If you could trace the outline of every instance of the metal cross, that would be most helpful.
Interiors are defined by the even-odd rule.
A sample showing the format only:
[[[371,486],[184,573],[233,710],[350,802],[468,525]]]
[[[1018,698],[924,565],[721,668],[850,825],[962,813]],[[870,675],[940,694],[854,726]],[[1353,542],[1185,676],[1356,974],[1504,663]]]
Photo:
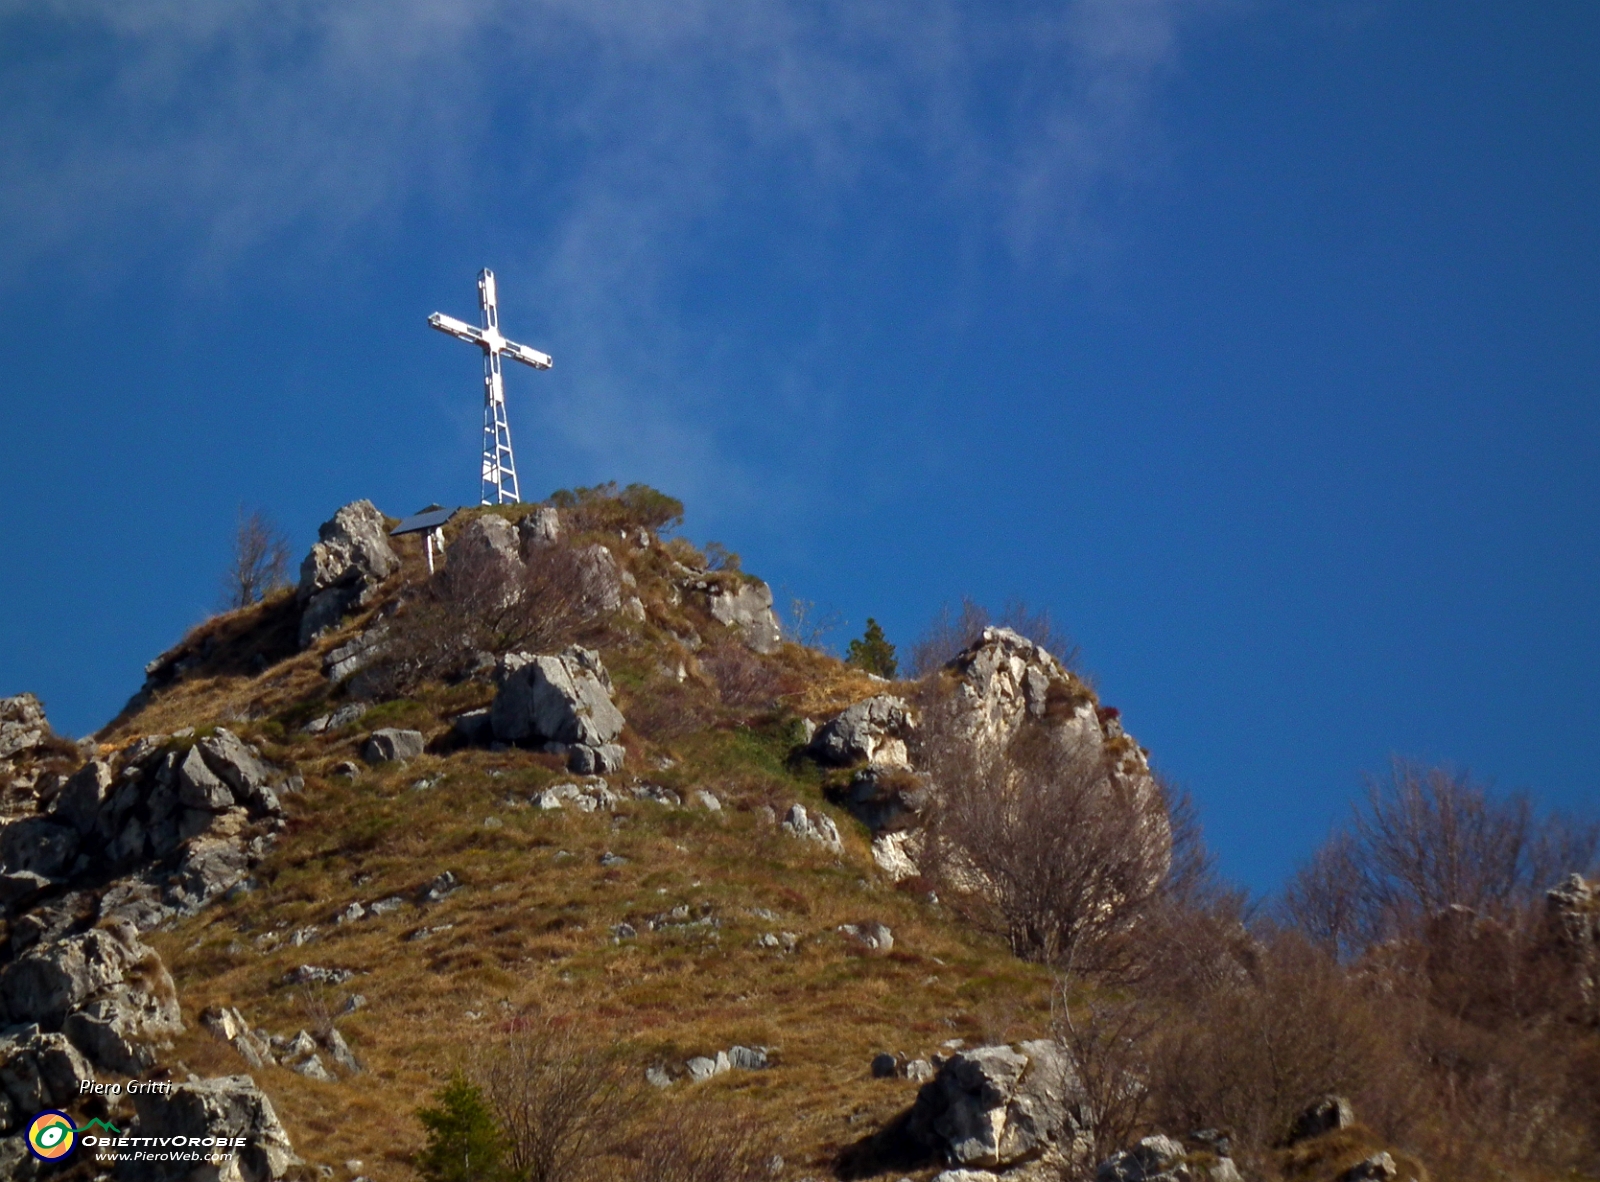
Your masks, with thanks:
[[[499,332],[495,278],[491,270],[485,269],[479,273],[478,283],[483,325],[480,329],[436,311],[427,320],[432,327],[479,346],[484,351],[484,380],[485,398],[481,493],[481,504],[516,503],[520,500],[505,405],[501,366],[501,354],[537,369],[549,369],[553,361],[548,355],[506,339]]]

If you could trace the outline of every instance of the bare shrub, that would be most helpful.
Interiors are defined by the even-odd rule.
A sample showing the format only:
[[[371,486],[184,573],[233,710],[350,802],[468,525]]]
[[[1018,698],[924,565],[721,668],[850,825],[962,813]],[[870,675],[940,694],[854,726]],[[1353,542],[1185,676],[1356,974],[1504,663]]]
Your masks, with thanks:
[[[386,695],[407,694],[424,680],[454,677],[480,653],[497,655],[516,650],[552,652],[598,629],[609,615],[605,607],[607,592],[600,574],[581,552],[559,543],[533,550],[526,563],[509,559],[487,547],[458,547],[442,571],[414,587],[389,620],[380,655],[363,675],[373,692]]]
[[[948,604],[942,606],[923,634],[910,648],[909,672],[912,677],[920,679],[938,671],[963,651],[979,640],[984,629],[996,625],[1012,629],[1056,656],[1068,669],[1077,671],[1080,655],[1078,646],[1054,624],[1048,609],[1030,610],[1023,600],[1011,600],[997,619],[984,606],[964,596],[959,611],[954,612]]]
[[[783,624],[784,638],[808,648],[828,649],[827,638],[843,625],[843,615],[837,609],[821,608],[814,601],[791,595]]]
[[[730,707],[764,709],[772,706],[781,690],[782,678],[778,671],[768,662],[737,641],[728,641],[717,645],[699,656],[700,665],[712,678],[723,702]]]
[[[625,710],[630,726],[640,734],[653,741],[665,742],[705,728],[715,720],[716,712],[708,691],[694,684],[663,681],[649,685],[646,692],[636,695]]]
[[[1413,1085],[1403,1046],[1394,1038],[1397,1016],[1393,1004],[1381,1011],[1330,955],[1296,933],[1271,933],[1248,962],[1239,964],[1236,976],[1190,1001],[1164,1029],[1151,1080],[1153,1113],[1164,1128],[1229,1128],[1246,1160],[1257,1159],[1286,1136],[1294,1116],[1326,1092],[1351,1096],[1359,1112],[1391,1135],[1404,1134],[1412,1116]]]
[[[1426,1159],[1441,1176],[1475,1182],[1540,1170],[1554,1175],[1593,1176],[1600,1167],[1600,1128],[1596,1128],[1595,1113],[1600,1110],[1600,1091],[1590,1063],[1568,1031],[1506,1026],[1495,1030],[1456,1020],[1437,1010],[1427,1010],[1412,1034],[1416,1054],[1428,1069],[1428,1121],[1416,1137]]]
[[[637,1093],[626,1087],[624,1067],[618,1059],[580,1041],[571,1029],[541,1018],[520,1025],[480,1063],[475,1073],[504,1140],[510,1176],[521,1182],[562,1182],[582,1178],[617,1135],[617,1129],[638,1105]]]
[[[951,907],[979,927],[1005,936],[1016,955],[1068,968],[1090,967],[1099,952],[1156,905],[1173,867],[1173,833],[1166,792],[1157,782],[1115,774],[1099,750],[1067,741],[1049,727],[1026,725],[1002,752],[977,749],[954,716],[931,709],[925,715],[924,761],[936,788],[928,808],[923,862]]]
[[[1148,1083],[1154,1069],[1152,1057],[1159,1020],[1157,1012],[1134,995],[1099,993],[1073,977],[1065,976],[1059,981],[1053,1001],[1053,1033],[1058,1047],[1073,1068],[1089,1109],[1087,1140],[1081,1160],[1068,1163],[1069,1177],[1093,1177],[1094,1165],[1130,1143],[1148,1126],[1152,1094]],[[1073,1001],[1074,992],[1084,996]]]
[[[684,1102],[666,1111],[637,1138],[632,1150],[632,1169],[628,1176],[638,1182],[755,1182],[772,1176],[766,1165],[770,1155],[766,1132],[753,1118],[710,1103]]]
[[[230,564],[223,578],[221,605],[224,610],[234,610],[252,605],[273,591],[288,585],[291,558],[288,537],[262,510],[245,511],[242,505],[239,510]]]

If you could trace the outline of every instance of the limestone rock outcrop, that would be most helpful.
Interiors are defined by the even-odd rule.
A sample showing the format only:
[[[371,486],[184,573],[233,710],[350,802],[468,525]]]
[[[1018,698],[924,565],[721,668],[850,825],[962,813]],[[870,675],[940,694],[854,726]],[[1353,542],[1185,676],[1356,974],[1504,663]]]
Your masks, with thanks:
[[[508,564],[521,564],[521,546],[517,527],[499,515],[488,513],[471,519],[460,531],[451,545],[451,561],[470,556],[475,559],[490,559]]]
[[[363,759],[370,763],[396,762],[410,760],[422,754],[425,746],[425,738],[421,732],[413,729],[391,728],[380,728],[371,734],[363,747]]]
[[[0,1134],[9,1133],[41,1109],[63,1107],[78,1100],[80,1082],[94,1078],[93,1067],[63,1034],[43,1032],[36,1024],[11,1029],[0,1037]]]
[[[130,923],[114,923],[36,945],[0,970],[0,1006],[11,1023],[34,1023],[46,1030],[61,1031],[75,1049],[104,1070],[137,1075],[157,1061],[156,1044],[184,1030],[172,980],[156,952],[141,942]]]
[[[40,746],[52,734],[39,698],[29,692],[16,696],[0,699],[0,760],[8,760],[18,755],[29,752]]]
[[[133,1097],[136,1117],[132,1134],[145,1137],[243,1138],[247,1144],[213,1176],[217,1182],[277,1182],[301,1163],[269,1099],[248,1075],[234,1075],[177,1084],[170,1094],[141,1092]],[[148,1162],[125,1174],[131,1182],[174,1182],[191,1177],[189,1163]]]
[[[321,632],[336,625],[345,613],[370,601],[380,583],[400,568],[400,561],[389,542],[383,516],[370,501],[362,500],[344,506],[319,528],[319,538],[303,562],[296,596],[303,607],[299,636],[301,647],[309,645]]]
[[[71,776],[43,811],[0,825],[0,909],[11,922],[11,951],[14,957],[34,944],[107,920],[125,919],[142,931],[193,911],[242,880],[266,852],[283,819],[280,793],[298,789],[299,779],[265,761],[257,750],[223,727],[196,741],[148,735],[112,758],[92,758]],[[107,870],[121,875],[107,883]]]
[[[758,580],[747,580],[734,587],[722,582],[713,583],[707,588],[708,606],[713,618],[739,632],[748,646],[754,651],[764,654],[775,652],[781,643],[782,632],[773,609],[773,596],[769,586]]]
[[[843,852],[843,844],[837,827],[832,819],[819,813],[814,819],[801,804],[795,803],[789,810],[781,824],[782,831],[793,837],[815,842],[836,853]]]
[[[907,742],[916,728],[914,712],[906,701],[893,695],[881,694],[854,704],[819,728],[809,745],[808,751],[820,762],[843,767],[863,763],[905,767],[909,761]]]
[[[936,1077],[921,1088],[907,1122],[912,1134],[954,1167],[1004,1169],[1070,1151],[1088,1120],[1086,1098],[1074,1072],[1055,1044],[1046,1039],[1009,1046],[986,1046],[958,1052],[939,1065]]]
[[[1600,883],[1587,881],[1580,874],[1572,873],[1546,894],[1547,918],[1555,945],[1571,965],[1578,1006],[1590,1022],[1600,1023]]]
[[[945,671],[954,678],[954,708],[970,739],[978,748],[995,749],[1009,741],[1028,718],[1050,721],[1065,738],[1099,747],[1106,737],[1091,693],[1047,650],[1010,629],[993,627],[984,629],[978,640],[951,661]]]
[[[571,755],[574,769],[586,774],[619,769],[624,752],[615,742],[626,722],[611,698],[612,682],[596,652],[573,645],[559,655],[508,654],[500,660],[497,670],[498,690],[488,713],[493,738],[502,743],[557,747]]]
[[[1199,1156],[1187,1154],[1183,1143],[1162,1133],[1145,1137],[1131,1148],[1117,1151],[1098,1165],[1095,1176],[1097,1182],[1242,1182],[1239,1170],[1230,1157],[1212,1152]]]

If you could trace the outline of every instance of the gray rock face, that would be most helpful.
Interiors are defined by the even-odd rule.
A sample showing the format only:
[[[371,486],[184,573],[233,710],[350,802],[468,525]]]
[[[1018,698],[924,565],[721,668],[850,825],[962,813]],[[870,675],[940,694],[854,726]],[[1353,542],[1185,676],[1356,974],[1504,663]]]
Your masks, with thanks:
[[[542,506],[520,519],[516,527],[524,553],[556,543],[562,538],[563,531],[558,510],[551,506]]]
[[[9,1032],[0,1038],[0,1100],[8,1100],[13,1118],[25,1119],[41,1109],[64,1107],[80,1098],[79,1083],[94,1078],[93,1067],[65,1036],[57,1033],[44,1033],[36,1026],[27,1026]],[[0,1130],[9,1131],[13,1121],[0,1121]]]
[[[37,944],[0,972],[0,999],[12,1021],[32,1021],[63,1030],[58,1038],[104,1070],[130,1075],[142,1073],[158,1061],[155,1044],[183,1031],[173,981],[155,952],[140,942],[127,924]]]
[[[1391,1155],[1386,1151],[1371,1156],[1340,1174],[1337,1182],[1386,1182],[1397,1177],[1399,1170]]]
[[[331,684],[336,685],[353,677],[372,664],[384,653],[389,630],[388,622],[380,621],[367,628],[344,644],[328,651],[324,658],[323,669]],[[364,688],[358,683],[353,686],[353,692]]]
[[[508,654],[501,662],[501,685],[489,711],[494,738],[507,743],[551,742],[599,747],[612,742],[620,733],[626,722],[610,698],[611,681],[595,652],[574,646],[559,656],[537,656],[524,653]]]
[[[1072,730],[1077,741],[1100,745],[1103,741],[1102,728],[1088,692],[1052,654],[1008,628],[985,628],[979,639],[946,667],[956,678],[956,703],[974,743],[982,747],[1004,745],[1028,718],[1056,717],[1058,726]]]
[[[334,625],[346,611],[370,601],[370,596],[382,581],[399,569],[400,561],[390,545],[382,515],[370,501],[360,500],[345,506],[319,528],[319,538],[302,564],[297,596],[304,606],[299,639],[304,648],[322,631]]]
[[[848,766],[862,762],[900,766],[908,763],[907,740],[915,730],[916,724],[911,708],[903,699],[890,695],[876,695],[850,707],[820,728],[807,748],[818,761],[838,766]]]
[[[1098,1165],[1096,1172],[1096,1182],[1191,1182],[1194,1176],[1191,1172],[1174,1173],[1174,1168],[1181,1165],[1184,1154],[1183,1146],[1172,1138],[1159,1134],[1144,1138],[1130,1149],[1118,1151]]]
[[[774,653],[781,644],[782,633],[773,609],[773,597],[769,586],[758,580],[749,580],[733,588],[719,582],[710,584],[707,590],[709,610],[714,619],[738,631],[749,648],[761,654]]]
[[[154,1066],[158,1059],[156,1043],[183,1032],[180,1010],[165,969],[152,957],[146,959],[158,985],[155,989],[147,988],[148,980],[128,980],[111,987],[65,1018],[63,1029],[65,1035],[95,1063],[108,1070],[135,1076]]]
[[[839,932],[870,950],[885,953],[892,950],[894,941],[891,929],[879,921],[870,921],[860,924],[846,924],[839,927]]]
[[[57,824],[40,817],[29,817],[6,825],[0,832],[0,866],[11,873],[32,873],[48,878],[55,878],[64,874],[71,865],[78,851],[79,837],[75,829]]]
[[[1330,1094],[1321,1098],[1296,1117],[1291,1127],[1289,1141],[1293,1143],[1352,1125],[1355,1120],[1352,1106],[1345,1097]]]
[[[626,749],[619,743],[597,745],[575,744],[570,747],[568,753],[568,769],[576,775],[605,775],[622,770],[626,760]]]
[[[1579,1004],[1591,1022],[1600,1020],[1600,884],[1587,881],[1578,873],[1568,875],[1558,886],[1547,892],[1547,919],[1555,944],[1571,965]]]
[[[754,1048],[735,1045],[728,1050],[729,1059],[732,1066],[741,1070],[764,1070],[768,1065],[768,1055],[766,1049],[758,1047]]]
[[[490,513],[473,518],[462,528],[450,547],[454,556],[470,553],[477,557],[491,557],[505,564],[520,564],[521,558],[517,527],[498,515]]]
[[[369,763],[404,761],[421,756],[425,747],[425,738],[420,731],[407,729],[383,728],[373,732],[363,747],[362,757]]]
[[[96,815],[114,781],[114,771],[110,762],[99,759],[91,759],[68,780],[53,805],[54,820],[70,827],[82,837],[86,837],[93,831]]]
[[[597,543],[576,551],[585,599],[599,612],[617,611],[621,606],[623,582],[621,569],[615,557],[606,546]]]
[[[42,705],[32,692],[0,699],[0,759],[8,759],[38,747],[51,733]]]
[[[218,1182],[275,1182],[301,1163],[270,1101],[249,1076],[237,1075],[178,1084],[170,1094],[138,1093],[133,1098],[136,1115],[134,1135],[162,1137],[243,1137],[248,1144],[218,1178]],[[148,1163],[127,1175],[135,1182],[172,1182],[189,1177],[190,1166],[180,1163]]]
[[[295,790],[300,781],[264,761],[258,752],[229,731],[221,728],[186,749],[173,749],[167,735],[141,738],[112,760],[90,760],[56,796],[47,815],[0,829],[0,864],[8,858],[19,863],[17,869],[0,868],[0,900],[14,917],[12,951],[19,952],[36,939],[52,939],[81,919],[92,919],[92,905],[57,926],[44,920],[54,901],[23,916],[18,908],[49,886],[72,885],[84,873],[92,883],[107,867],[125,872],[123,877],[104,889],[98,913],[101,920],[125,919],[145,931],[178,914],[191,912],[240,881],[265,853],[282,810],[278,792]]]
[[[843,849],[842,839],[832,819],[820,813],[813,819],[803,806],[797,803],[790,808],[780,828],[789,835],[821,844],[833,852],[840,853]]]
[[[917,836],[907,831],[900,831],[875,835],[872,845],[872,855],[874,862],[892,881],[897,882],[919,875],[921,871],[914,858]]]
[[[1041,1157],[1053,1149],[1069,1147],[1086,1120],[1085,1098],[1074,1073],[1053,1043],[1042,1040],[1011,1046],[989,1046],[956,1053],[941,1066],[935,1078],[920,1090],[907,1127],[952,1165],[961,1167],[1006,1168]]]

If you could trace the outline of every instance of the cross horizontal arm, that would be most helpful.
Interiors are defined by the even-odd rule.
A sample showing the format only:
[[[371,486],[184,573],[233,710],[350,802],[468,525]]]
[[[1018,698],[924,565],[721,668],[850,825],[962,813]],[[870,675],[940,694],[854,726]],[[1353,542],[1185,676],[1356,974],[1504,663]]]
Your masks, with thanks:
[[[429,316],[428,321],[431,327],[482,347],[485,343],[485,334],[481,329],[441,313],[435,312]]]
[[[553,361],[549,355],[509,340],[504,340],[501,347],[504,353],[513,359],[537,369],[548,369],[552,367]]]

